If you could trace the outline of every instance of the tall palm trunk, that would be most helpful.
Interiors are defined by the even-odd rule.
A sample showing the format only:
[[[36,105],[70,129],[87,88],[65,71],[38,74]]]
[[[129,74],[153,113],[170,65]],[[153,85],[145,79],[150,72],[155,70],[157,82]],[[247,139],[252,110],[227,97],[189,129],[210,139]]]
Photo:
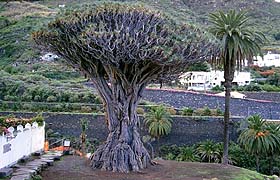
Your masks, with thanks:
[[[255,155],[256,161],[256,171],[259,172],[260,172],[260,168],[259,159],[259,155],[257,154]]]
[[[270,175],[273,175],[273,168],[274,156],[275,155],[271,154],[269,160],[269,167]]]
[[[225,82],[225,105],[224,122],[224,139],[223,144],[224,142],[223,153],[223,164],[227,165],[228,163],[228,155],[229,137],[229,126],[230,104],[230,98],[231,86],[231,82]]]
[[[235,61],[231,60],[229,57],[228,52],[224,64],[224,73],[225,85],[224,83],[225,91],[225,104],[224,123],[224,138],[223,145],[224,143],[223,150],[223,159],[222,163],[225,165],[227,165],[229,161],[228,160],[228,156],[229,138],[229,130],[230,112],[230,100],[231,96],[230,95],[231,93],[232,83],[234,76],[234,69]]]

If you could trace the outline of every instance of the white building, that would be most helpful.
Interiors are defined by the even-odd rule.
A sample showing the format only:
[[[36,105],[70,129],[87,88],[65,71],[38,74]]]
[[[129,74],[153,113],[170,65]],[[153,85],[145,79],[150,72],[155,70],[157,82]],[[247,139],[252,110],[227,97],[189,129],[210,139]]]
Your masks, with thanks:
[[[188,72],[182,75],[180,81],[181,84],[185,85],[188,89],[189,90],[199,90],[197,91],[209,90],[213,87],[219,85],[219,86],[223,85],[224,81],[224,72],[222,71],[212,71],[208,72],[192,71],[193,72]],[[235,72],[233,83],[233,84],[237,85],[242,86],[250,84],[251,80],[250,72]]]
[[[42,60],[45,61],[53,61],[58,58],[58,56],[52,53],[48,53],[42,56],[41,57]]]
[[[259,56],[255,57],[254,58],[254,65],[256,65],[260,67],[267,66],[271,66],[280,67],[280,54],[272,54],[269,50],[267,54],[263,56],[263,58]]]

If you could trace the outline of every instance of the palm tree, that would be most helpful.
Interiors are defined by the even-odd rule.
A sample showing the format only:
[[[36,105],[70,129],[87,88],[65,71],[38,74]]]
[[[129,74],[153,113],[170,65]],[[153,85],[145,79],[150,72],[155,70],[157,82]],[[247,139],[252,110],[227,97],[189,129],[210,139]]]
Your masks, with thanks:
[[[184,146],[186,147],[180,147],[180,152],[176,159],[176,160],[181,161],[194,162],[199,160],[199,159],[196,153],[195,154],[195,150],[194,147]]]
[[[224,125],[224,137],[223,160],[223,164],[228,164],[228,156],[229,134],[229,122],[230,95],[235,69],[240,69],[244,63],[245,59],[246,59],[250,62],[253,56],[261,53],[261,45],[263,45],[265,41],[265,36],[261,33],[252,31],[248,23],[247,13],[245,12],[236,13],[233,9],[226,14],[221,11],[215,13],[211,13],[209,16],[212,24],[210,30],[216,37],[220,42],[220,52],[217,56],[217,58],[213,58],[212,64],[216,65],[222,65],[224,69],[224,75],[225,83],[224,81],[225,93],[225,102]]]
[[[172,120],[170,114],[163,105],[161,105],[151,109],[145,116],[144,122],[148,128],[148,131],[151,136],[157,139],[158,143],[157,142],[158,148],[158,153],[159,151],[159,138],[165,135],[168,135],[171,131],[172,124]]]
[[[238,139],[238,141],[243,148],[249,153],[255,156],[256,160],[256,169],[259,173],[260,168],[259,163],[259,157],[262,155],[270,155],[277,150],[279,150],[280,139],[279,138],[279,132],[275,135],[275,130],[279,131],[279,126],[278,128],[274,128],[274,126],[268,125],[267,125],[265,120],[263,119],[258,115],[250,116],[247,120],[249,125],[248,126],[240,135]]]
[[[271,123],[267,123],[266,126],[267,129],[270,133],[272,139],[274,140],[275,144],[274,143],[275,148],[270,149],[268,153],[269,159],[269,168],[271,176],[273,173],[273,164],[275,155],[279,155],[280,147],[280,125],[278,124]]]
[[[196,149],[196,152],[200,157],[203,162],[209,162],[207,163],[215,162],[219,162],[221,158],[221,154],[222,154],[219,147],[219,143],[215,143],[215,142],[211,140],[208,140],[201,142]]]

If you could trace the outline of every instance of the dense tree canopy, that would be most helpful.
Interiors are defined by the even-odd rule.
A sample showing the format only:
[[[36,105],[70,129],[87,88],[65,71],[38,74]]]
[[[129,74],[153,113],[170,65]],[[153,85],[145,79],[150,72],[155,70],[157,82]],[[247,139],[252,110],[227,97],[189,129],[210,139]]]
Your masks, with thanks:
[[[131,170],[136,171],[146,167],[150,161],[150,157],[141,140],[138,131],[139,120],[136,111],[137,106],[144,88],[152,80],[158,78],[164,79],[172,74],[180,74],[186,66],[195,62],[211,58],[215,48],[214,44],[201,32],[198,29],[188,25],[178,25],[167,17],[158,12],[139,6],[131,6],[120,4],[106,4],[90,9],[73,12],[50,23],[48,28],[34,33],[33,37],[36,43],[56,53],[65,59],[67,63],[86,74],[92,81],[100,94],[103,100],[106,111],[106,117],[108,125],[109,133],[106,143],[99,147],[92,159],[92,167],[123,172],[127,172]]]

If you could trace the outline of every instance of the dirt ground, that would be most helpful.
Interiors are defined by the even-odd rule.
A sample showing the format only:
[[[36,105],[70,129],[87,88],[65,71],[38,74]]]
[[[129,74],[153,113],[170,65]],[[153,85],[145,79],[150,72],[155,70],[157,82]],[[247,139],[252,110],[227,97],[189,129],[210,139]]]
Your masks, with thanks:
[[[260,178],[254,174],[250,174],[246,170],[231,166],[226,167],[220,164],[195,163],[179,162],[173,161],[157,160],[158,165],[152,166],[144,170],[140,173],[128,173],[130,174],[107,172],[109,171],[94,170],[90,168],[86,159],[76,156],[64,156],[61,161],[56,162],[54,166],[50,167],[44,171],[42,173],[43,180],[228,180],[239,179],[241,180],[245,178],[244,175],[249,176],[255,180]]]

